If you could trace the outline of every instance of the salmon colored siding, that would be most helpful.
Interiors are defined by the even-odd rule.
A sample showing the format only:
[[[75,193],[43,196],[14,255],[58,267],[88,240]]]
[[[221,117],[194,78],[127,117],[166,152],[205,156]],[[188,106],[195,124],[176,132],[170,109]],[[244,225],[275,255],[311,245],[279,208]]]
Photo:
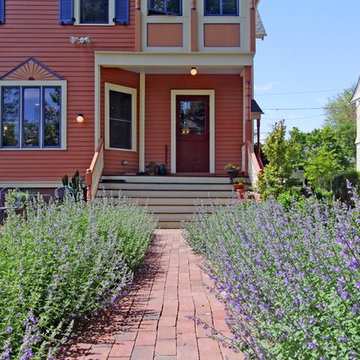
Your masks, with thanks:
[[[165,145],[168,149],[168,156],[167,161],[169,170],[171,165],[170,160],[171,136],[171,90],[182,89],[188,89],[215,90],[215,168],[216,174],[226,174],[223,168],[226,163],[232,162],[241,166],[241,150],[243,127],[242,117],[243,109],[243,79],[238,75],[198,75],[194,77],[189,75],[146,75],[146,109],[145,132],[146,136],[145,143],[145,164],[151,161],[158,163],[165,163]]]
[[[103,68],[101,74],[101,133],[104,137],[104,121],[105,115],[104,101],[105,97],[104,84],[107,83],[115,84],[137,89],[137,115],[139,115],[139,74],[137,73],[126,71],[121,69]],[[138,153],[139,141],[137,141],[137,151],[108,150],[105,149],[104,156],[104,162],[105,164],[103,174],[121,174],[125,172],[136,173],[139,169],[138,161],[139,159]],[[137,116],[137,137],[138,139],[139,127],[139,122],[138,120],[139,116]],[[129,161],[127,165],[122,165],[123,160]]]
[[[134,0],[130,2],[130,25],[102,26],[86,26],[60,25],[58,16],[59,8],[59,0],[10,0],[5,2],[5,23],[0,25],[0,77],[31,57],[44,65],[67,81],[67,150],[54,150],[50,151],[42,150],[0,150],[0,181],[35,180],[59,180],[64,173],[71,175],[78,168],[82,173],[90,164],[94,151],[94,51],[100,50],[115,51],[133,51],[135,38],[134,23]],[[70,36],[91,36],[91,44],[78,45],[69,43]],[[84,113],[85,123],[80,125],[75,120],[78,113]]]

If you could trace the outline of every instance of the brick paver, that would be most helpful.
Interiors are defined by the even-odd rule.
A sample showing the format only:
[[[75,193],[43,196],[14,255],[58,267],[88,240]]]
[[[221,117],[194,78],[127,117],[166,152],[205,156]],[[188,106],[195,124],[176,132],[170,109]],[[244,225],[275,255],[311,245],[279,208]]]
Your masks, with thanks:
[[[229,334],[225,319],[224,307],[209,289],[212,285],[210,280],[202,269],[202,259],[192,251],[183,238],[180,230],[157,230],[156,237],[136,282],[128,295],[117,303],[112,310],[93,320],[83,330],[78,330],[79,334],[71,347],[66,349],[60,358],[64,360],[184,360],[244,360],[244,356],[222,347],[217,341],[209,337],[210,331],[188,317],[195,316],[214,326],[225,333]]]

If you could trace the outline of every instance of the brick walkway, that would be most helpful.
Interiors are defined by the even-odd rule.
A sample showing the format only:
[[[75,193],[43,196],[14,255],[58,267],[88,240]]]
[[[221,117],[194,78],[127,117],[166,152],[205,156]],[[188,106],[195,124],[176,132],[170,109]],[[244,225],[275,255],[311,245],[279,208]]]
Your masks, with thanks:
[[[190,360],[243,360],[244,356],[233,352],[207,336],[210,332],[186,317],[195,315],[209,324],[214,324],[216,328],[228,334],[223,306],[210,291],[208,287],[212,285],[208,277],[200,268],[201,258],[194,254],[182,237],[180,230],[157,230],[157,235],[150,252],[142,268],[143,270],[127,297],[119,302],[112,311],[93,321],[76,339],[76,344],[66,351],[61,359],[74,360],[171,360],[179,359]]]

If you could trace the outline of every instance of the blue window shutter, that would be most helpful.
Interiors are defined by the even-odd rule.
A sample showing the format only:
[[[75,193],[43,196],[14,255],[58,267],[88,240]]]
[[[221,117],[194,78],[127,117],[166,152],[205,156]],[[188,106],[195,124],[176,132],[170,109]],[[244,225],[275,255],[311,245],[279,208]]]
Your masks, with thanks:
[[[4,4],[5,0],[0,0],[0,24],[5,22],[5,8]]]
[[[115,0],[115,15],[114,22],[120,24],[129,24],[129,0]]]
[[[75,20],[74,15],[73,0],[59,0],[59,23],[64,25],[65,24],[73,24]]]

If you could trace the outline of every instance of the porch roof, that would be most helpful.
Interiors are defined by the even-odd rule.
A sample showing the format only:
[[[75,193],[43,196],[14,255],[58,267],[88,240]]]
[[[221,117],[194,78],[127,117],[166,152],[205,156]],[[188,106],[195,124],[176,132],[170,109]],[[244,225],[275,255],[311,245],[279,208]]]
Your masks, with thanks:
[[[96,66],[113,67],[120,67],[134,72],[145,73],[165,74],[169,73],[176,74],[188,74],[192,67],[197,67],[199,74],[241,74],[245,66],[253,66],[253,53],[233,53],[224,55],[220,53],[149,53],[143,52],[139,53],[131,52],[117,52],[95,51],[95,62]]]

